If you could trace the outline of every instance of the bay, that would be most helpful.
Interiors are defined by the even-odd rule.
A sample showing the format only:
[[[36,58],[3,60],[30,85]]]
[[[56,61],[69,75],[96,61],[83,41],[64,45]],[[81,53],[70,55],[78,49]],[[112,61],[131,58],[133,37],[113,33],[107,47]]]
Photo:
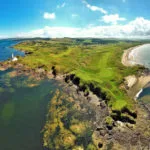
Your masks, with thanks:
[[[46,120],[47,108],[49,102],[58,86],[56,81],[47,79],[40,81],[36,81],[26,76],[12,77],[11,73],[14,69],[9,69],[5,71],[0,71],[0,149],[3,150],[43,150],[42,132],[41,132]],[[15,55],[24,56],[24,53],[11,48],[11,46],[19,42],[15,40],[0,40],[0,62],[11,58],[12,52]]]

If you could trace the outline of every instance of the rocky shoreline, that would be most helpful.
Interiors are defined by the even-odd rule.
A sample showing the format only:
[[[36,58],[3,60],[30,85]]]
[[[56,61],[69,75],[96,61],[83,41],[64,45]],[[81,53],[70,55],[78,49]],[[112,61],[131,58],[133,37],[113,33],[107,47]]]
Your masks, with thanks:
[[[149,150],[150,136],[150,132],[145,130],[150,128],[148,120],[150,119],[148,114],[146,113],[144,109],[137,104],[137,112],[132,112],[127,109],[122,110],[121,112],[113,110],[111,110],[107,103],[107,95],[101,91],[101,89],[91,84],[80,86],[80,79],[73,74],[62,75],[58,75],[54,65],[49,72],[45,71],[42,67],[35,69],[31,69],[21,64],[17,63],[13,63],[9,61],[5,61],[7,62],[0,63],[0,70],[4,71],[10,68],[14,68],[15,72],[14,75],[26,75],[31,77],[37,80],[40,80],[46,78],[58,80],[64,87],[64,92],[70,94],[77,99],[80,100],[80,105],[88,105],[95,113],[95,120],[93,123],[94,130],[93,132],[93,136],[97,144],[97,149],[118,149],[125,150],[130,149],[132,150],[141,148],[145,148],[145,150]],[[134,82],[127,86],[131,86],[128,91],[137,84],[143,85],[143,76],[135,79],[132,75],[132,79],[129,76],[128,81],[129,83],[134,78]],[[87,85],[89,90],[91,91],[87,91]],[[129,54],[129,52],[125,55]],[[148,78],[146,81],[150,79]],[[145,82],[145,76],[144,79]]]
[[[102,145],[101,149],[116,149],[114,148],[126,150],[129,149],[138,149],[139,147],[143,147],[147,149],[148,150],[149,149],[149,145],[148,144],[150,140],[149,136],[145,137],[143,136],[141,130],[140,132],[140,128],[149,128],[149,124],[150,123],[146,122],[148,118],[150,119],[148,115],[145,112],[145,116],[143,116],[144,112],[139,106],[137,103],[137,111],[138,116],[135,115],[137,114],[130,114],[132,113],[127,111],[129,110],[121,110],[124,111],[126,115],[127,113],[127,112],[136,119],[136,122],[125,117],[124,118],[119,117],[119,113],[121,112],[117,112],[118,116],[113,117],[112,113],[110,109],[107,105],[106,101],[97,96],[97,103],[91,103],[93,98],[95,97],[91,97],[91,101],[88,101],[89,104],[90,102],[92,107],[94,104],[94,109],[96,113],[96,119],[93,125],[95,126],[94,135],[93,133],[94,138],[98,140]],[[86,100],[86,101],[90,99],[87,95],[87,97],[83,96],[85,95],[82,90],[77,93],[82,96],[82,99]],[[145,146],[140,143],[144,143],[145,141]],[[145,121],[145,125],[141,124]],[[74,87],[78,90],[77,86]],[[70,90],[70,85],[68,85],[68,86]],[[115,117],[118,117],[115,121]],[[140,135],[141,137],[140,141],[139,139]],[[112,117],[113,119],[110,118]]]

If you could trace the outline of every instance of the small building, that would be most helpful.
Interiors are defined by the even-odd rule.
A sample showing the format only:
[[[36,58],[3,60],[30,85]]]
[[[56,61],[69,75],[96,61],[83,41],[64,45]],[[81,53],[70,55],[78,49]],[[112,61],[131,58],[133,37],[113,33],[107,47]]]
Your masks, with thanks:
[[[12,52],[12,61],[17,61],[18,60],[17,56],[16,58]]]

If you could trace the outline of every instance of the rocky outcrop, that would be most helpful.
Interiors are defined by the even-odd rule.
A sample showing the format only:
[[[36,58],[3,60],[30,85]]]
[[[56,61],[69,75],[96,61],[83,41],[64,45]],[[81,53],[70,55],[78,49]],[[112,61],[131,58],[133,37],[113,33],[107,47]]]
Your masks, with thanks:
[[[57,72],[55,66],[52,66],[52,73],[54,77],[55,78],[56,78]]]
[[[137,112],[136,111],[132,112],[126,107],[124,107],[121,112],[124,113],[126,113],[131,116],[135,119],[137,118]]]
[[[128,114],[122,113],[121,111],[113,110],[111,114],[111,116],[115,121],[119,121],[132,124],[135,124],[136,122],[134,118]]]
[[[72,79],[73,84],[77,85],[78,87],[80,84],[80,78],[78,77],[74,77],[73,81]]]
[[[137,119],[137,113],[136,111],[132,111],[125,107],[121,110],[120,111],[116,110],[111,110],[110,106],[109,108],[107,104],[109,100],[107,93],[104,92],[101,88],[97,86],[92,83],[86,84],[88,83],[82,84],[80,78],[78,77],[74,74],[69,74],[71,75],[66,75],[64,76],[64,80],[68,85],[69,88],[71,88],[70,85],[76,85],[75,88],[78,92],[73,92],[76,93],[78,99],[82,95],[81,100],[85,99],[86,103],[90,105],[90,107],[94,110],[94,115],[91,115],[91,117],[95,117],[96,115],[96,121],[92,123],[95,127],[95,132],[97,133],[98,141],[99,142],[96,142],[97,147],[100,149],[111,147],[117,143],[117,142],[121,145],[128,145],[128,141],[130,141],[132,145],[133,144],[135,143],[135,147],[139,141],[138,137],[140,136],[135,134],[134,127],[135,126]],[[21,64],[18,64],[15,66],[19,74],[23,73],[21,74],[33,75],[33,77],[41,79],[45,77],[47,72],[46,71],[43,66],[39,66],[38,68],[34,69],[28,68]],[[92,107],[94,107],[90,103],[90,100],[91,102],[93,97],[88,96],[92,93],[96,96],[99,97],[98,105],[96,105],[95,104],[94,109]],[[52,69],[52,74],[55,79],[57,75],[58,77],[57,71],[55,66],[53,66]],[[148,143],[148,139],[147,139],[141,135],[140,135],[143,139],[143,141],[146,140],[145,145]],[[69,91],[69,93],[74,93],[71,91]],[[120,125],[116,124],[119,122]],[[99,139],[104,139],[102,140],[99,141]],[[89,113],[90,114],[91,113],[87,111],[87,113]],[[85,105],[85,103],[81,105]],[[84,110],[82,107],[80,108]],[[132,135],[133,132],[133,137]],[[132,136],[133,138],[130,137]]]
[[[85,84],[81,84],[80,82],[80,78],[75,76],[75,74],[70,74],[72,75],[66,75],[64,79],[66,83],[70,83],[71,82],[77,86],[78,88],[77,87],[77,92],[82,91],[86,97],[87,96],[89,95],[89,92],[91,92],[104,101],[105,101],[106,105],[109,100],[107,97],[108,97],[106,93],[102,91],[103,90],[99,87],[96,87],[93,83]],[[135,119],[137,118],[137,112],[132,112],[126,107],[124,107],[121,111],[117,110],[112,110],[111,116],[114,121],[119,121],[127,123],[134,124],[136,123]],[[107,124],[106,126],[110,129],[112,129],[114,124],[110,125]],[[101,103],[100,104],[101,106]]]
[[[27,55],[30,55],[34,53],[32,52],[25,51],[26,56]]]
[[[69,74],[71,75],[66,75],[64,79],[66,83],[70,83],[71,81],[74,85],[78,86],[78,91],[81,91],[85,93],[85,96],[88,96],[89,95],[89,91],[90,91],[98,97],[102,99],[102,100],[106,100],[106,101],[108,100],[107,95],[104,91],[103,93],[100,87],[95,87],[93,83],[85,84],[87,83],[83,84],[80,84],[80,78],[75,76],[75,74]]]

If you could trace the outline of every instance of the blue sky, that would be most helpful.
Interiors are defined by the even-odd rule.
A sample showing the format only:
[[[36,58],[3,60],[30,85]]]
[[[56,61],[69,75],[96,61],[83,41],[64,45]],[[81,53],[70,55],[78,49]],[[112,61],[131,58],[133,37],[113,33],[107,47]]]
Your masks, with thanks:
[[[145,38],[149,38],[150,32],[150,9],[149,11],[150,4],[149,0],[140,1],[142,0],[78,0],[0,0],[0,37],[33,37],[37,36],[46,37],[62,37],[66,36],[71,37],[121,37],[133,38],[136,37]]]

